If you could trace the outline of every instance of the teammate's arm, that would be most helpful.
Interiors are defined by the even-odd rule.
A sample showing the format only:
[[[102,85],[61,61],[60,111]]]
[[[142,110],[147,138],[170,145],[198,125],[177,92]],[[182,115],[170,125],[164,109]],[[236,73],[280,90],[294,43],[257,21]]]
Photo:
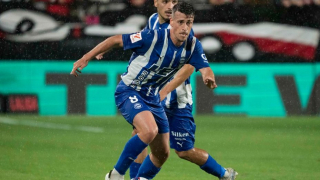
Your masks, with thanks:
[[[159,93],[161,102],[168,94],[169,93],[175,89],[180,85],[193,73],[194,69],[194,67],[193,66],[189,64],[185,64],[175,75],[173,79],[162,88]]]
[[[108,38],[99,44],[90,51],[84,55],[81,59],[77,60],[73,65],[73,68],[70,74],[71,74],[77,77],[79,72],[80,74],[81,72],[81,70],[86,67],[91,59],[103,52],[107,52],[114,48],[123,47],[123,44],[122,35],[116,35]]]
[[[175,89],[184,82],[189,77],[190,77],[193,72],[195,68],[191,65],[189,64],[185,64],[177,73],[172,80],[168,83],[161,89],[159,93],[161,102],[171,91],[172,91]],[[211,89],[215,89],[217,86],[215,79],[214,73],[210,67],[206,67],[206,68],[199,69],[200,72],[202,76],[204,84],[209,88]]]

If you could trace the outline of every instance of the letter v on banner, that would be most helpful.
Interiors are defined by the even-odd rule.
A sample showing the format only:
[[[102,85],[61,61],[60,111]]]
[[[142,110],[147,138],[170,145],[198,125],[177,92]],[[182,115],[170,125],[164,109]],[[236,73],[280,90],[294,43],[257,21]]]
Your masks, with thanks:
[[[320,76],[318,76],[315,82],[308,100],[307,108],[305,109],[302,108],[301,101],[298,92],[297,88],[296,83],[293,76],[275,76],[275,79],[281,95],[281,97],[287,113],[287,115],[319,115],[320,113]]]

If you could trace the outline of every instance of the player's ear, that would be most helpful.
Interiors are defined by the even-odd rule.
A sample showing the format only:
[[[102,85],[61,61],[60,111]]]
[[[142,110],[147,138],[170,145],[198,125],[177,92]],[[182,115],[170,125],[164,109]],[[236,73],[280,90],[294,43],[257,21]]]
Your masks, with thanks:
[[[157,7],[158,5],[158,0],[154,0],[154,6]]]

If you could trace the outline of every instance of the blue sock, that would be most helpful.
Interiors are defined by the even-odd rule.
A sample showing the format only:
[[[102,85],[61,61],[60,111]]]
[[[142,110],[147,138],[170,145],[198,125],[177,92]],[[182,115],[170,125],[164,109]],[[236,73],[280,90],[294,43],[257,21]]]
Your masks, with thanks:
[[[208,159],[206,163],[204,165],[200,166],[200,168],[208,173],[220,178],[224,176],[225,172],[225,169],[219,164],[209,155]]]
[[[161,168],[156,167],[152,162],[150,159],[150,156],[148,155],[143,162],[136,177],[143,177],[147,179],[153,179],[160,170]]]
[[[130,179],[131,179],[135,178],[138,173],[139,169],[141,165],[140,163],[132,162],[132,164],[130,166]]]
[[[148,145],[149,144],[145,144],[138,136],[139,135],[135,135],[127,142],[119,158],[117,164],[113,167],[120,173],[118,174],[124,175],[125,173],[128,169],[131,164],[137,157]]]

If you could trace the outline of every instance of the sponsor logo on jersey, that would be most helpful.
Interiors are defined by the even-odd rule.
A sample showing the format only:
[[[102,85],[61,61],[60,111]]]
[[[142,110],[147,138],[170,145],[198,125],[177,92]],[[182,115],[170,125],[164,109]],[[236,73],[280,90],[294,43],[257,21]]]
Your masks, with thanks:
[[[183,146],[183,142],[179,143],[181,142],[178,142],[176,143],[182,147]]]
[[[171,131],[171,135],[175,137],[188,137],[189,135],[189,133],[184,133]]]
[[[139,41],[142,40],[141,32],[137,32],[139,33],[131,34],[130,36],[131,42],[134,43]]]
[[[207,58],[205,54],[202,54],[201,56],[204,60],[204,62],[208,63],[208,62]]]
[[[180,59],[180,63],[184,63],[185,61],[185,57],[181,57]]]
[[[148,74],[148,71],[144,70],[138,78],[140,81],[143,81]]]

